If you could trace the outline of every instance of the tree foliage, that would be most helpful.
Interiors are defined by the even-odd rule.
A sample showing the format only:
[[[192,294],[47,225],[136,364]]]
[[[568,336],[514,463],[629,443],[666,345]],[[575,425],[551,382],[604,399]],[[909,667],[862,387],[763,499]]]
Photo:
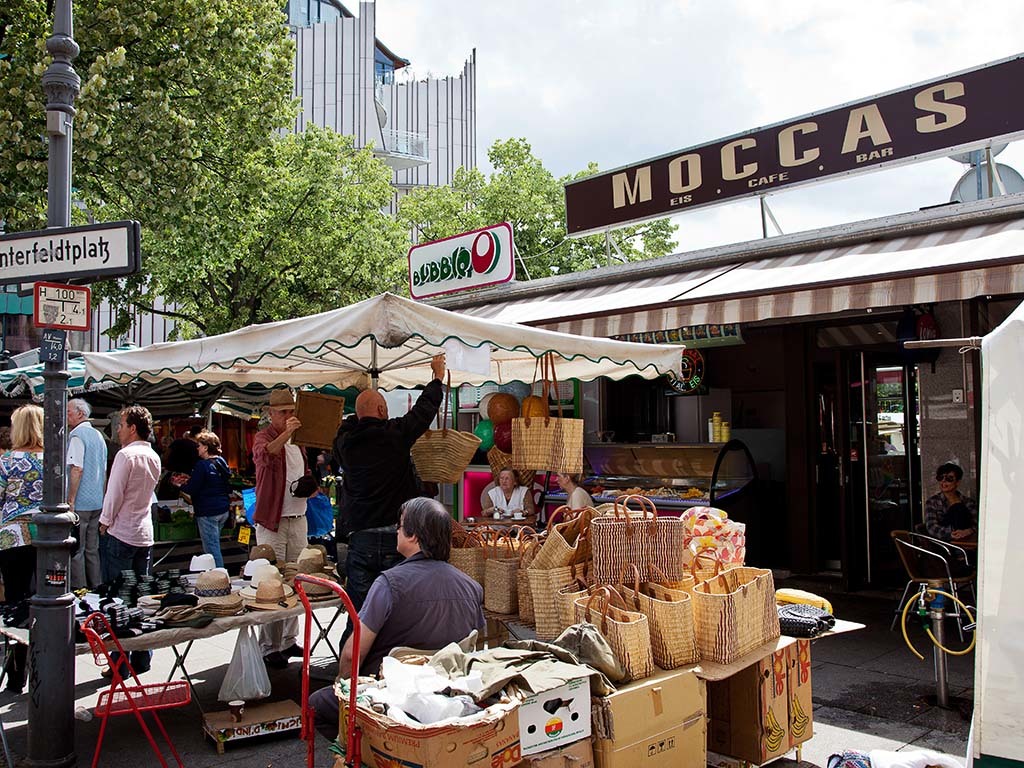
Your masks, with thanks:
[[[531,278],[596,268],[609,262],[605,239],[602,235],[570,240],[566,239],[564,185],[567,181],[598,172],[598,166],[592,163],[580,173],[558,179],[547,170],[524,138],[514,138],[493,143],[487,155],[494,170],[488,179],[477,169],[458,169],[450,186],[416,189],[401,200],[399,218],[418,233],[421,240],[430,241],[504,221],[512,223],[517,250],[525,262]],[[612,236],[619,249],[612,249],[613,260],[635,261],[665,255],[673,251],[675,226],[666,218],[616,230]],[[517,279],[528,278],[517,261]]]

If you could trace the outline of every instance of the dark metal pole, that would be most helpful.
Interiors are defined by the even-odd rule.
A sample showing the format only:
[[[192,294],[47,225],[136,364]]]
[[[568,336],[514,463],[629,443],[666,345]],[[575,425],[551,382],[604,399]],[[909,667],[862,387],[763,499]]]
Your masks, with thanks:
[[[62,345],[56,361],[46,361],[44,372],[44,481],[42,510],[35,516],[38,534],[34,542],[37,550],[36,591],[31,600],[31,629],[28,728],[28,765],[58,768],[77,765],[74,749],[75,660],[73,627],[75,598],[68,592],[73,518],[67,509],[65,468],[66,450],[67,356],[66,345]],[[71,63],[80,51],[73,37],[72,0],[55,0],[53,35],[45,43],[52,60],[41,79],[47,100],[46,113],[49,144],[48,179],[48,227],[70,226],[72,135],[75,99],[80,89],[80,80]]]

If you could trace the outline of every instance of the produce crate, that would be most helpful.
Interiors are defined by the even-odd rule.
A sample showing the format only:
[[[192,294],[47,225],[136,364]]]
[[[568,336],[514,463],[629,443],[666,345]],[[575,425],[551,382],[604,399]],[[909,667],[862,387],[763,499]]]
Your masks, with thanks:
[[[198,538],[198,530],[196,524],[192,519],[188,521],[175,523],[157,523],[155,535],[156,541],[182,541]]]

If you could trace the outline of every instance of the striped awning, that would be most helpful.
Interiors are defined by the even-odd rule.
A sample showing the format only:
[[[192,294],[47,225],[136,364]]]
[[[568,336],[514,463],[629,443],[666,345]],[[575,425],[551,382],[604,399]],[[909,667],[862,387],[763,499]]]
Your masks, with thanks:
[[[595,336],[611,336],[692,325],[738,323],[967,299],[979,296],[1024,293],[1024,219],[1012,220],[861,243],[657,276],[643,280],[564,290],[557,294],[469,308],[462,311],[487,318],[538,325],[562,332]]]

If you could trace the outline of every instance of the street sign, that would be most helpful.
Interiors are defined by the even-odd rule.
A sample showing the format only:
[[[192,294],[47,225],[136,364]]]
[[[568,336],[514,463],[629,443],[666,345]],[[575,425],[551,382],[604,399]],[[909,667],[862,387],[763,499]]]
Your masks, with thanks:
[[[89,288],[63,284],[36,282],[34,288],[34,323],[36,327],[83,331],[89,330],[91,317],[90,308],[91,292]]]
[[[134,274],[140,270],[140,224],[134,220],[109,223],[0,235],[0,285],[30,282],[41,279],[89,282],[99,279]]]
[[[43,331],[39,351],[39,356],[40,362],[46,363],[48,362],[59,363],[63,361],[63,354],[66,347],[66,331],[61,329],[56,329],[48,328]]]

